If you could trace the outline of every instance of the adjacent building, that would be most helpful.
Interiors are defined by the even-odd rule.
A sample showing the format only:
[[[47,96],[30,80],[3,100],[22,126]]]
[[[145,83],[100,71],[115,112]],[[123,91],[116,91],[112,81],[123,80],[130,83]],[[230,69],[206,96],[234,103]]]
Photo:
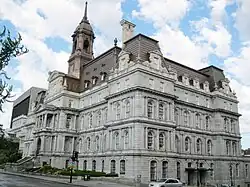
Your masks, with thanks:
[[[164,57],[159,46],[159,42],[143,34],[133,35],[135,25],[125,20],[121,22],[123,34],[122,48],[118,47],[116,39],[113,47],[97,57],[93,53],[93,46],[95,35],[87,17],[87,9],[84,16],[72,36],[72,52],[68,61],[68,74],[56,71],[50,72],[48,80],[49,84],[48,89],[41,99],[29,104],[32,109],[25,119],[25,125],[32,127],[32,138],[27,156],[33,156],[37,164],[50,164],[54,167],[62,168],[67,167],[68,161],[74,150],[79,152],[78,168],[82,169],[102,171],[109,173],[118,173],[120,177],[130,180],[139,175],[144,183],[162,178],[171,177],[178,178],[189,185],[220,184],[224,183],[243,186],[250,182],[249,166],[250,159],[241,156],[241,138],[239,128],[238,100],[222,70],[214,66],[210,66],[199,70],[188,67]],[[15,126],[15,118],[12,125]]]

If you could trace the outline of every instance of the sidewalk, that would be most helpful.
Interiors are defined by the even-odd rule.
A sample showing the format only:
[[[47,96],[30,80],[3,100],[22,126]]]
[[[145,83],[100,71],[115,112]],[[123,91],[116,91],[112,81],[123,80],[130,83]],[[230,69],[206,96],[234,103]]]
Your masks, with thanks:
[[[102,181],[94,180],[86,181],[74,179],[72,180],[72,184],[69,183],[69,176],[68,178],[52,177],[45,176],[24,174],[20,173],[13,172],[9,172],[1,171],[0,169],[0,173],[2,173],[7,174],[20,176],[25,177],[35,178],[44,180],[49,181],[57,182],[58,183],[69,184],[72,186],[90,187],[131,187],[131,186],[115,183],[106,181]]]

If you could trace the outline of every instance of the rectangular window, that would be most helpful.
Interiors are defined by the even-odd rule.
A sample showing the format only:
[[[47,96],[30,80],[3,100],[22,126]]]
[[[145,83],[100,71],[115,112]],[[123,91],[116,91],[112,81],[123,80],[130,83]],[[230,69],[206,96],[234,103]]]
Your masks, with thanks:
[[[239,164],[236,164],[236,176],[239,177]]]
[[[116,164],[115,160],[111,160],[111,168],[110,166],[111,170],[111,172],[113,175],[116,171]]]
[[[121,160],[120,163],[120,174],[123,174],[124,176],[125,172],[125,160]]]
[[[67,116],[66,123],[66,128],[69,129],[70,128],[71,120],[72,122],[72,117],[69,113]]]

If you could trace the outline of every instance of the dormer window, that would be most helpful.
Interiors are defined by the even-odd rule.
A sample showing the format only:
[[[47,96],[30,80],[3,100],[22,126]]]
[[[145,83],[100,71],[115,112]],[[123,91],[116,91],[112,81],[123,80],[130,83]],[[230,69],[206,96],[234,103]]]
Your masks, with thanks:
[[[190,86],[194,86],[194,81],[195,80],[191,79],[189,81]]]
[[[94,86],[97,82],[98,77],[94,76],[92,78],[92,83]]]
[[[204,84],[202,83],[200,83],[200,89],[204,90]]]
[[[182,76],[178,76],[178,81],[181,82],[182,82]]]
[[[85,80],[84,87],[86,90],[89,86],[89,81],[87,80]]]
[[[102,72],[100,73],[101,77],[101,81],[104,81],[106,77],[106,72]]]

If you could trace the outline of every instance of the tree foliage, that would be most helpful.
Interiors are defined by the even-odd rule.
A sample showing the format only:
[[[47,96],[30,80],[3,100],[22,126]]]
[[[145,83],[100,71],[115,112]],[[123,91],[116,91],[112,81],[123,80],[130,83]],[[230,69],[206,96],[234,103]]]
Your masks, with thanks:
[[[4,70],[5,67],[10,63],[11,59],[21,55],[28,52],[28,49],[24,47],[21,43],[22,38],[20,34],[19,33],[17,37],[11,37],[10,31],[6,29],[6,27],[5,26],[1,32],[0,30],[0,112],[3,112],[3,103],[8,102],[9,102],[11,97],[12,86],[7,83],[7,80],[11,79],[9,78]]]

